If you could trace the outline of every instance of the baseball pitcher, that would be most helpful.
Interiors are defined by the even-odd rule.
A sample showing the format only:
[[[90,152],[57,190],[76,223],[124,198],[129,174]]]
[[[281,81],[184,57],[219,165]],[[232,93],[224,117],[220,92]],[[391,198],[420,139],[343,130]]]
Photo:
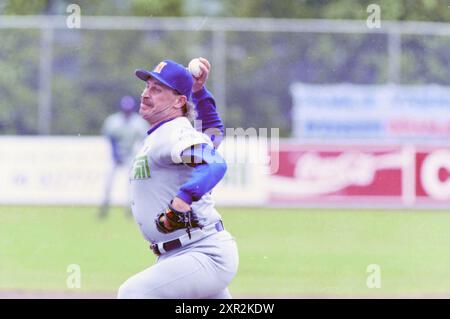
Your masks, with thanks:
[[[135,75],[146,83],[141,98],[139,113],[151,126],[142,148],[135,157],[130,176],[133,215],[144,237],[149,241],[151,250],[158,256],[156,264],[131,277],[119,287],[118,298],[232,298],[227,287],[237,272],[238,264],[238,254],[235,240],[225,229],[220,215],[214,207],[211,191],[223,177],[227,167],[225,161],[216,151],[224,132],[223,124],[216,110],[214,98],[204,85],[210,71],[210,62],[200,57],[202,73],[195,77],[182,65],[170,60],[166,60],[158,64],[152,71],[136,70]],[[195,129],[191,122],[195,118],[203,124]],[[191,96],[193,104],[188,100]]]

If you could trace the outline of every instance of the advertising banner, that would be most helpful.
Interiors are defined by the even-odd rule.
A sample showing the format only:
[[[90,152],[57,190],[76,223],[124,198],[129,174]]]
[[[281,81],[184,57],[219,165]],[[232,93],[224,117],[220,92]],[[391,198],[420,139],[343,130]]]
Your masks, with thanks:
[[[417,143],[432,141],[448,141],[450,137],[450,87],[434,85],[409,86],[399,85],[365,85],[347,84],[325,85],[311,85],[300,83],[291,85],[291,93],[293,100],[292,116],[293,120],[293,137],[305,138],[349,139],[360,138],[378,139],[379,142],[387,141],[410,142]]]
[[[334,144],[323,145],[284,141],[279,144],[263,143],[255,137],[242,139],[226,138],[219,150],[226,159],[228,169],[226,175],[212,192],[219,206],[260,206],[275,205],[343,207],[425,207],[450,209],[450,146],[390,145]],[[108,142],[100,137],[1,137],[0,142],[0,204],[32,204],[101,205],[111,168]],[[112,203],[126,206],[128,195],[128,170],[123,168],[117,171],[112,182]]]
[[[281,169],[270,177],[270,203],[275,204],[284,204],[318,206],[359,206],[410,207],[414,205],[422,206],[450,208],[450,147],[428,147],[392,145],[387,146],[345,145],[313,145],[293,143],[281,143],[278,155]]]
[[[114,205],[127,205],[129,186],[128,176],[129,169],[125,167],[118,168],[112,176],[112,162],[110,158],[110,149],[108,141],[101,137],[11,137],[0,137],[0,204],[33,204],[100,205],[104,197],[107,183],[111,183],[111,200]],[[265,179],[268,175],[264,172],[265,164],[261,159],[269,159],[267,145],[259,142],[257,138],[247,138],[245,139],[225,139],[219,150],[226,159],[228,168],[226,176],[214,190],[213,195],[219,205],[235,205],[239,206],[264,204],[267,200],[267,183]]]

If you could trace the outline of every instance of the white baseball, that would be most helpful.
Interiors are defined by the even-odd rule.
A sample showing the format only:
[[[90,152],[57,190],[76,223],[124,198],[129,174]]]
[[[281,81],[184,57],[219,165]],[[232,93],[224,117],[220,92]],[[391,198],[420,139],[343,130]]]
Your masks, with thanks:
[[[202,69],[200,67],[201,62],[200,61],[198,58],[195,58],[190,61],[188,65],[188,68],[191,74],[195,77],[200,77],[202,73]]]

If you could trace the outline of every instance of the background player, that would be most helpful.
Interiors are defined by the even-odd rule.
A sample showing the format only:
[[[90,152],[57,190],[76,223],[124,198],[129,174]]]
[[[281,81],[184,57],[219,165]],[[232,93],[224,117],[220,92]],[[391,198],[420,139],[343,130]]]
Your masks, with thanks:
[[[135,111],[136,102],[131,96],[122,96],[119,107],[120,111],[108,116],[105,120],[102,129],[102,133],[108,140],[110,144],[112,165],[107,177],[104,191],[104,195],[98,215],[101,218],[106,217],[109,209],[111,192],[115,177],[119,169],[129,169],[131,165],[133,157],[138,148],[146,136],[145,132],[148,130],[149,126]],[[125,211],[129,216],[129,203],[127,203]]]
[[[120,288],[118,294],[118,298],[231,298],[227,287],[237,272],[238,262],[237,247],[233,237],[224,229],[221,217],[215,208],[210,192],[225,174],[226,165],[223,159],[215,150],[221,139],[216,135],[223,135],[223,125],[216,111],[214,99],[210,93],[204,86],[210,70],[210,63],[205,59],[201,59],[202,75],[194,79],[185,67],[173,61],[166,60],[157,65],[153,71],[137,70],[136,75],[147,83],[141,98],[140,115],[152,125],[142,148],[136,156],[130,177],[133,215],[144,237],[150,242],[153,252],[159,256],[156,264],[128,279]],[[192,105],[188,100],[192,90],[192,98],[203,126],[198,128],[209,135],[195,130],[188,118],[193,113]]]

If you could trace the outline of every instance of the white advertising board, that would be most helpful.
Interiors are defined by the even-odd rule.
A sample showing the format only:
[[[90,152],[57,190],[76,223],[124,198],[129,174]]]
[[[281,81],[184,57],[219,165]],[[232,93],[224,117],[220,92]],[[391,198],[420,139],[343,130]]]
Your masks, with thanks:
[[[0,204],[44,204],[81,205],[100,205],[103,198],[106,181],[112,165],[109,155],[109,143],[101,137],[7,137],[0,137]],[[266,185],[264,181],[265,175],[261,173],[261,165],[252,163],[251,156],[268,156],[267,148],[263,147],[254,140],[240,142],[224,139],[219,151],[225,156],[228,166],[228,170],[225,177],[214,190],[213,195],[219,205],[254,205],[263,204],[266,199]],[[127,201],[128,183],[128,170],[124,168],[117,172],[112,187],[112,194],[111,199],[113,204],[125,205]]]

